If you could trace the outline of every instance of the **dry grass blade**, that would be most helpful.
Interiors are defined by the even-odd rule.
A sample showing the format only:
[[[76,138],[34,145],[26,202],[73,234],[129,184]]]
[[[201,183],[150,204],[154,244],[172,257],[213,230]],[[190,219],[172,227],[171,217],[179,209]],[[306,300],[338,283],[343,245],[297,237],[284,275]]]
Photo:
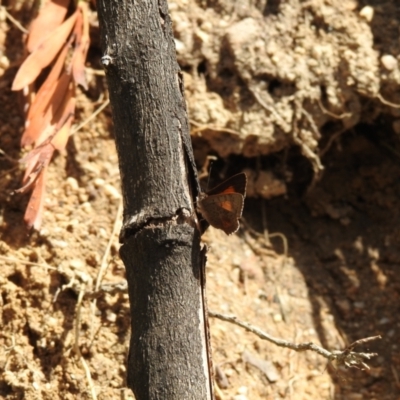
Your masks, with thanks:
[[[49,0],[41,9],[37,17],[32,22],[29,28],[29,34],[26,45],[27,49],[31,54],[47,37],[50,34],[63,22],[67,13],[70,0]]]
[[[61,25],[50,35],[45,39],[35,51],[31,53],[23,63],[17,73],[12,86],[12,91],[20,90],[34,81],[39,75],[43,68],[47,67],[54,59],[64,44],[71,32],[75,24],[77,16],[77,12],[76,12]]]

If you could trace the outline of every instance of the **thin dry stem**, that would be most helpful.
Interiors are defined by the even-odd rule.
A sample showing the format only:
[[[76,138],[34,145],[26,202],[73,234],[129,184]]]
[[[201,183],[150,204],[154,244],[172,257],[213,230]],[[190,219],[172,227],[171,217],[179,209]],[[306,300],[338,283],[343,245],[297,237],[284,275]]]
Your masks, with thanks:
[[[76,127],[71,130],[71,135],[75,134],[77,132],[88,123],[92,120],[104,109],[109,105],[110,101],[109,99],[106,99],[91,115],[80,124]]]
[[[237,319],[237,317],[225,315],[209,311],[208,315],[221,320],[235,324],[256,335],[260,338],[268,341],[280,347],[288,348],[299,352],[308,350],[316,352],[331,362],[335,362],[338,366],[342,365],[360,369],[369,369],[368,365],[363,361],[369,360],[378,354],[376,353],[360,353],[352,351],[355,346],[360,344],[364,344],[381,338],[381,336],[376,336],[360,339],[354,342],[345,349],[341,351],[340,350],[330,351],[323,348],[311,342],[296,344],[282,339],[276,338],[258,328]]]
[[[4,7],[0,7],[3,9],[6,16],[8,20],[9,20],[21,31],[25,34],[28,34],[28,30],[24,27],[23,27],[21,23],[17,20],[7,11],[6,7],[2,6]]]
[[[95,292],[98,292],[102,280],[105,274],[106,270],[108,266],[108,259],[112,243],[114,239],[117,234],[118,226],[122,216],[123,206],[122,197],[119,202],[118,209],[114,221],[113,229],[110,235],[102,260],[96,279]],[[91,304],[91,326],[93,326],[93,318],[95,313],[96,301],[95,297]]]
[[[39,267],[47,269],[55,270],[59,271],[59,269],[55,267],[50,266],[46,264],[41,264],[28,261],[20,259],[12,258],[13,257],[8,257],[1,255],[0,256],[0,260],[11,262],[18,264],[22,264],[30,266]]]
[[[97,396],[94,385],[91,375],[89,367],[82,355],[79,346],[80,322],[82,302],[85,292],[86,286],[87,285],[83,284],[80,291],[76,307],[75,326],[75,338],[74,349],[75,353],[79,358],[82,365],[84,369],[90,390],[91,395],[93,400],[97,400]]]
[[[103,255],[102,261],[97,275],[95,287],[95,291],[98,291],[102,280],[108,266],[108,259],[112,244],[117,233],[118,227],[122,216],[123,204],[122,198],[121,197],[118,207],[116,215],[114,220],[113,229],[111,233],[110,237]]]
[[[376,96],[384,105],[387,105],[393,108],[400,108],[400,104],[390,102],[390,101],[384,99],[382,95],[378,93]]]
[[[240,135],[240,132],[227,128],[223,127],[220,127],[212,125],[203,125],[191,119],[189,122],[191,122],[189,123],[196,126],[196,128],[190,132],[193,135],[204,130],[213,130],[219,132],[225,132],[237,135]]]
[[[333,118],[338,119],[344,119],[351,116],[353,114],[350,112],[346,112],[339,115],[336,114],[326,109],[323,105],[320,99],[318,97],[317,102],[322,111]]]
[[[345,132],[346,132],[347,128],[344,128],[340,129],[332,135],[330,137],[327,144],[326,145],[319,153],[319,156],[322,157],[325,155],[332,145],[336,140],[339,137]]]

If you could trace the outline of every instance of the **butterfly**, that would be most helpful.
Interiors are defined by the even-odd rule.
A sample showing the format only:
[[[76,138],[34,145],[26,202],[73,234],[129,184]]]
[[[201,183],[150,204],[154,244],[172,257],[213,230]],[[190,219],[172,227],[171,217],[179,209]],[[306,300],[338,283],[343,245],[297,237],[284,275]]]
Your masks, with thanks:
[[[247,178],[245,173],[240,173],[229,178],[217,186],[205,193],[201,193],[197,202],[197,209],[202,215],[209,225],[222,230],[228,235],[236,232],[239,228],[239,220],[242,214],[246,190]]]

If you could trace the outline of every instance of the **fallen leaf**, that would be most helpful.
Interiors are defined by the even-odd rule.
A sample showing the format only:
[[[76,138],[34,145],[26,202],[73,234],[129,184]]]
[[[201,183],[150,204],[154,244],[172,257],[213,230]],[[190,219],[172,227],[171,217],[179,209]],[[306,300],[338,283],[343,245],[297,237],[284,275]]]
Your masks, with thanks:
[[[42,169],[42,170],[37,179],[33,190],[24,216],[24,220],[28,227],[29,228],[33,228],[39,231],[41,224],[42,220],[44,200],[45,194],[45,186],[47,167]]]
[[[43,68],[47,67],[54,59],[64,44],[73,29],[77,16],[77,12],[76,12],[61,25],[40,44],[38,48],[28,56],[19,69],[13,82],[12,87],[12,91],[20,90],[34,81],[39,75]]]
[[[49,0],[40,10],[37,16],[30,25],[26,47],[30,53],[34,51],[47,37],[50,34],[63,22],[67,13],[70,0]]]
[[[54,152],[54,147],[51,143],[51,137],[46,142],[39,146],[33,149],[24,157],[19,161],[26,164],[25,176],[24,174],[23,182],[24,186],[20,188],[15,191],[17,193],[21,192],[25,192],[32,182],[34,182],[37,176],[41,169],[49,164],[52,156]]]
[[[56,150],[61,151],[65,149],[67,142],[69,138],[70,130],[74,118],[74,114],[76,99],[73,97],[71,97],[68,102],[64,110],[64,114],[60,120],[61,126],[55,134],[51,141],[52,144]]]
[[[46,109],[43,110],[42,113],[38,113],[31,118],[21,140],[21,145],[24,146],[43,143],[49,136],[49,128],[52,124],[54,126],[58,121],[57,116],[56,116],[60,108],[65,104],[67,95],[69,91],[69,87],[71,80],[71,75],[64,73],[58,80],[51,91],[51,97],[47,105]]]
[[[76,42],[73,56],[72,65],[72,73],[75,81],[77,85],[81,85],[86,91],[88,89],[84,70],[85,68],[85,62],[90,43],[89,30],[88,5],[87,3],[80,2],[78,8],[78,14],[77,21],[75,27]]]
[[[42,84],[29,109],[27,117],[27,121],[31,120],[36,115],[43,113],[43,110],[47,107],[56,87],[56,84],[60,76],[62,70],[64,66],[65,61],[68,51],[70,43],[64,44],[64,46],[44,83]]]

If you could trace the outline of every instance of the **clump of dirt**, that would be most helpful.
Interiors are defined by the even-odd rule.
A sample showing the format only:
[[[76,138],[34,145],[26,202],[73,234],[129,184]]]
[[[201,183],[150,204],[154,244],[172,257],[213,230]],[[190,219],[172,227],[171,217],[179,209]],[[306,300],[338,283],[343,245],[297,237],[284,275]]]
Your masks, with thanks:
[[[229,154],[241,154],[247,157],[269,154],[293,144],[299,145],[304,155],[319,168],[318,157],[324,127],[335,124],[337,131],[350,129],[363,120],[372,120],[364,111],[363,99],[375,99],[375,118],[380,112],[389,111],[377,98],[387,98],[395,102],[400,75],[398,63],[395,57],[399,52],[397,36],[392,36],[392,41],[388,41],[386,26],[399,26],[394,12],[399,12],[390,1],[372,9],[370,17],[356,1],[293,1],[279,2],[275,8],[268,2],[264,6],[243,2],[220,1],[207,3],[207,7],[197,4],[171,3],[179,62],[188,73],[187,86],[190,115],[197,123],[212,126],[201,135],[222,158]],[[225,141],[220,137],[229,132],[211,129],[213,125],[237,131],[234,140]],[[385,57],[394,62],[384,63]]]
[[[395,399],[399,397],[399,336],[397,312],[400,289],[398,274],[400,232],[397,221],[400,208],[399,163],[399,43],[400,9],[395,1],[315,0],[261,1],[181,0],[168,2],[174,23],[178,60],[183,70],[196,159],[202,168],[210,154],[218,156],[214,174],[246,169],[250,178],[249,189],[241,231],[231,238],[211,228],[203,238],[210,248],[207,268],[209,309],[234,315],[278,337],[297,342],[314,342],[330,349],[342,349],[355,340],[380,334],[384,338],[358,350],[379,353],[370,363],[370,371],[335,369],[320,356],[310,352],[299,353],[277,347],[240,328],[214,318],[211,322],[214,362],[218,369],[219,399]],[[92,398],[95,391],[101,399],[134,398],[125,385],[125,364],[129,343],[129,305],[124,282],[124,269],[117,255],[121,205],[118,178],[118,162],[110,127],[112,118],[108,109],[72,137],[65,154],[59,154],[51,165],[42,232],[29,234],[22,223],[27,197],[10,194],[21,184],[22,172],[17,161],[21,157],[19,143],[24,124],[17,95],[9,90],[23,52],[23,34],[0,6],[0,102],[0,180],[1,184],[0,273],[0,396],[11,399]],[[100,105],[96,102],[105,82],[93,73],[89,93],[80,93],[78,120],[84,121]],[[32,13],[28,3],[11,2],[8,12],[26,26]],[[101,51],[93,44],[88,67],[98,68]],[[97,34],[94,21],[91,34]]]

